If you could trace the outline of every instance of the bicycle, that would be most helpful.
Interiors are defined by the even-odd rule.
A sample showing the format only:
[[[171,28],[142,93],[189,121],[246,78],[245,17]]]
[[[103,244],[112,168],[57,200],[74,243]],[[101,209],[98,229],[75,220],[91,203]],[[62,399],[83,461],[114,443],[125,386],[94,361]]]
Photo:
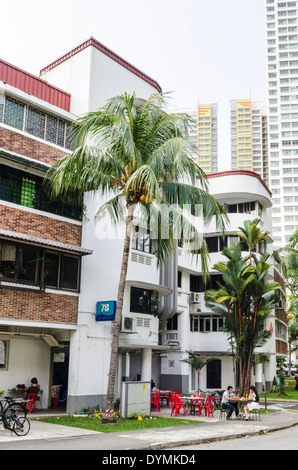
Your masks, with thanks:
[[[18,406],[14,408],[15,403],[11,403],[4,411],[3,413],[0,413],[0,421],[2,421],[4,429],[12,431],[18,436],[23,436],[27,435],[30,430],[30,422],[27,418],[23,416],[19,416],[18,414],[20,410]]]
[[[4,414],[2,413],[7,412],[9,413],[9,410],[13,407],[14,412],[17,412],[18,417],[26,417],[27,413],[27,409],[25,404],[17,399],[13,399],[15,398],[9,396],[5,396],[3,401],[0,401],[0,414]]]

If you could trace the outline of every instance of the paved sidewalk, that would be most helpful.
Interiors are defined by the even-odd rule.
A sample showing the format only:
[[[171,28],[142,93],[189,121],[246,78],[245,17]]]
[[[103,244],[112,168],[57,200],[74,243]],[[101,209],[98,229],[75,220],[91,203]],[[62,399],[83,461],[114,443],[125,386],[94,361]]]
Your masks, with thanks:
[[[263,434],[291,427],[298,424],[298,411],[292,410],[290,403],[287,409],[280,409],[274,413],[261,414],[261,421],[244,421],[233,419],[229,421],[220,418],[220,412],[216,411],[213,418],[185,416],[193,420],[193,425],[188,425],[176,427],[145,430],[141,432],[134,431],[106,434],[64,426],[45,423],[35,419],[31,419],[31,429],[28,435],[23,437],[18,437],[0,427],[0,448],[5,450],[5,443],[18,442],[24,447],[25,441],[30,441],[43,439],[60,441],[64,439],[92,436],[95,448],[99,450],[149,450],[168,449],[172,447],[182,446],[251,435]],[[160,416],[170,416],[170,410],[164,407],[160,413],[153,412],[151,417]],[[175,419],[184,419],[183,414]]]

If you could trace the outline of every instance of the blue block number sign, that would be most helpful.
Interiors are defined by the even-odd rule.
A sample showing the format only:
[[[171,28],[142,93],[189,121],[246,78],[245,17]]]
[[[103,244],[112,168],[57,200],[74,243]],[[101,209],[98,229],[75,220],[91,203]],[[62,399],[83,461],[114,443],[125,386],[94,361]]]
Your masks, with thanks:
[[[96,303],[96,321],[113,321],[115,320],[116,308],[116,301],[101,301]]]

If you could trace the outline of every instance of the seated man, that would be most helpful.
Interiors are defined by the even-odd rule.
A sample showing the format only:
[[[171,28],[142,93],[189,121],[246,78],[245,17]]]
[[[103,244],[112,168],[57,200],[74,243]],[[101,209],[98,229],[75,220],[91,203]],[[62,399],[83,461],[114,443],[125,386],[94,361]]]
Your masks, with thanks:
[[[235,411],[236,418],[237,417],[239,413],[238,404],[235,402],[232,403],[228,401],[229,399],[233,397],[233,390],[232,386],[228,386],[226,391],[223,393],[222,400],[222,409],[226,409],[228,410],[226,419],[230,419],[234,411]]]

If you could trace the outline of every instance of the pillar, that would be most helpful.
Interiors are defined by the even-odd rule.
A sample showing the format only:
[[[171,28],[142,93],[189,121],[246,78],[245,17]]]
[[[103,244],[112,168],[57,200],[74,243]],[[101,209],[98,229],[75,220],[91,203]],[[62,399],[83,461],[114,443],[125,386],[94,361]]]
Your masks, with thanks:
[[[256,363],[255,374],[255,386],[258,393],[262,392],[263,390],[263,365],[262,363],[258,363],[257,365]]]
[[[151,382],[152,374],[152,350],[149,348],[146,348],[142,349],[142,363],[141,380],[143,381],[147,381]]]
[[[123,378],[124,381],[129,381],[130,377],[130,355],[127,351],[125,358],[125,376]]]

